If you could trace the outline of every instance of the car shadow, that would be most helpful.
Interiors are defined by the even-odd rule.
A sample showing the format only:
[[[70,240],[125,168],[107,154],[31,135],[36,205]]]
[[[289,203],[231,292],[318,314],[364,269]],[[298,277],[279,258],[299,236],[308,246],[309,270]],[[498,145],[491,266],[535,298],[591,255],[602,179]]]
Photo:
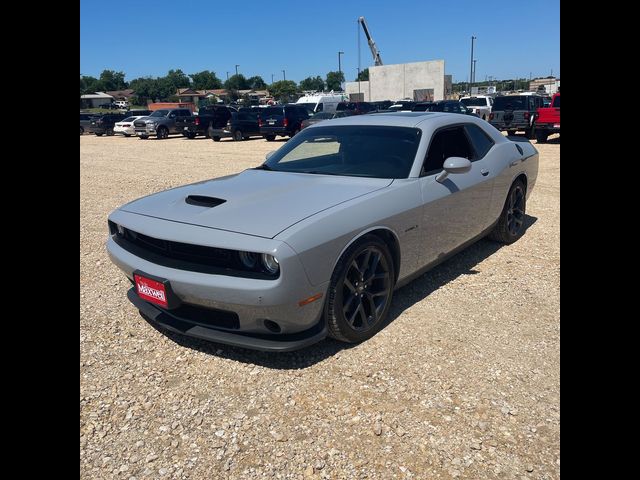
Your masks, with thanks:
[[[210,355],[272,369],[302,369],[307,368],[332,356],[343,350],[357,347],[357,345],[340,342],[329,338],[303,349],[291,352],[263,352],[220,344],[191,337],[170,331],[142,316],[152,327],[180,346],[192,349]],[[499,250],[503,245],[485,238],[478,241],[404,286],[395,291],[386,323],[381,330],[385,329],[406,310],[424,299],[433,292],[463,275],[474,275],[479,273],[474,267]],[[525,231],[537,221],[536,217],[525,215],[524,225]]]

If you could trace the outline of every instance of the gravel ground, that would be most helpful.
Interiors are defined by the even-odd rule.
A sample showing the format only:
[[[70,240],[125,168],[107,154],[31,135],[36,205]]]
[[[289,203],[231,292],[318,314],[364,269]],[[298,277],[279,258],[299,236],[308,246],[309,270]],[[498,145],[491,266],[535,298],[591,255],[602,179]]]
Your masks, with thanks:
[[[390,313],[393,321],[373,338],[355,347],[328,340],[302,351],[285,354],[268,354],[203,342],[160,332],[147,323],[125,297],[130,283],[109,260],[105,248],[107,214],[125,202],[170,187],[236,172],[262,163],[265,153],[283,144],[259,139],[242,142],[173,138],[164,141],[87,135],[80,137],[81,191],[80,472],[83,479],[219,479],[272,478],[559,479],[559,138],[540,146],[540,174],[527,206],[529,228],[521,240],[510,246],[500,246],[484,239],[397,292]]]

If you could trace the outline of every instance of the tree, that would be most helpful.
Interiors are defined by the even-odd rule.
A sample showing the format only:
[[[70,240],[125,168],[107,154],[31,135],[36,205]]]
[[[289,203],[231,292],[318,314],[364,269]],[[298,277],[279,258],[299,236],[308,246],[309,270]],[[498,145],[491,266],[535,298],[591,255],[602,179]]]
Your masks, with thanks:
[[[213,89],[222,89],[222,83],[220,79],[216,76],[215,72],[207,70],[189,75],[192,80],[191,88],[198,90]]]
[[[80,94],[83,95],[89,93],[94,93],[100,89],[97,88],[99,80],[97,78],[90,76],[82,76],[80,79]]]
[[[297,87],[295,82],[290,80],[283,80],[281,81],[277,81],[271,84],[268,88],[269,92],[276,100],[280,100],[286,102],[290,101],[290,97],[294,96],[297,92]]]
[[[329,90],[341,90],[341,83],[345,81],[345,78],[343,72],[332,71],[327,73],[326,80],[326,88]]]
[[[173,88],[172,94],[176,92],[178,88],[183,88],[190,87],[191,83],[188,77],[182,70],[178,69],[176,70],[169,70],[167,76],[162,78],[166,84],[171,85]]]
[[[118,72],[111,70],[104,70],[100,75],[96,88],[99,88],[99,91],[109,91],[126,89],[128,86],[127,82],[124,80],[125,76],[125,72]]]
[[[315,77],[308,77],[300,82],[300,90],[305,90],[324,91],[325,83],[319,75]]]
[[[241,74],[233,75],[224,83],[224,88],[231,90],[238,90],[249,89],[251,88],[246,78]]]
[[[249,86],[248,88],[250,88],[254,90],[265,89],[267,86],[262,77],[260,76],[254,76],[247,79],[247,82]]]
[[[364,70],[360,71],[355,80],[356,81],[369,81],[369,68],[365,68]]]

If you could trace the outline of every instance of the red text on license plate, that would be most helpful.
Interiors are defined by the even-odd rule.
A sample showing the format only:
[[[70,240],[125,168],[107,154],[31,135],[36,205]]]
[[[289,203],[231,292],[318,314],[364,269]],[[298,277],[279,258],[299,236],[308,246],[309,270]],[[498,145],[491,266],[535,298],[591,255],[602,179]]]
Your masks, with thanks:
[[[134,274],[134,278],[138,295],[143,299],[149,302],[154,303],[165,308],[168,308],[168,304],[166,294],[166,290],[164,284],[160,282]]]

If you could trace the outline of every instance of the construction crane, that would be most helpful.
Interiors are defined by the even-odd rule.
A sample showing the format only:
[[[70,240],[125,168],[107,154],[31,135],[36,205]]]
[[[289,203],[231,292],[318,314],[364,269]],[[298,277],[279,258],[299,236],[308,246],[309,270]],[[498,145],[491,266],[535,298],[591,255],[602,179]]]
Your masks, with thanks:
[[[371,36],[365,19],[363,16],[360,16],[358,20],[362,27],[366,36],[373,58],[375,66],[379,66],[383,65],[382,59],[381,59],[379,50],[377,48],[374,41]]]

